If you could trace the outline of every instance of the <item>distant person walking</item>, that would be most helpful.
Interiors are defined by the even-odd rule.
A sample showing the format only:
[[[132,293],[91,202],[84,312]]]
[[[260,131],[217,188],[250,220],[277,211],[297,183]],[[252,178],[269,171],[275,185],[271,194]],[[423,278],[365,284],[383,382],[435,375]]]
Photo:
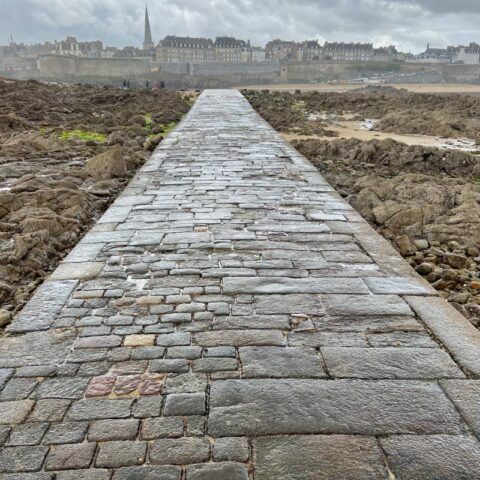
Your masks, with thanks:
[[[123,89],[126,89],[127,87],[127,82],[124,78],[123,83]]]

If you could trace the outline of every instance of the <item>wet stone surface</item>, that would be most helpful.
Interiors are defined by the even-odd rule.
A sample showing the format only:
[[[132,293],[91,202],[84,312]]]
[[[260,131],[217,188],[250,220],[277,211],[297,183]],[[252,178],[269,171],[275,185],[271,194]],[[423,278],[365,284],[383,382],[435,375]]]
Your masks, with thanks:
[[[203,93],[182,123],[166,138],[122,194],[29,303],[0,340],[0,479],[112,480],[153,479],[167,480],[426,479],[480,479],[480,399],[480,337],[454,315],[377,234],[362,221],[311,165],[261,120],[237,91],[210,90]]]

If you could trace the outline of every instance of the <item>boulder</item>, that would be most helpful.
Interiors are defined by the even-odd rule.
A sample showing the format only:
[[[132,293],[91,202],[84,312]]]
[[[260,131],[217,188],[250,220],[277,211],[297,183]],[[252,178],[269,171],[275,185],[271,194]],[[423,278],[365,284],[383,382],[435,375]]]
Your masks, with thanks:
[[[5,326],[10,323],[11,319],[11,313],[8,311],[4,309],[0,309],[0,328],[4,327]]]
[[[415,248],[408,237],[409,236],[403,235],[396,237],[395,241],[399,249],[402,256],[407,256],[412,254],[415,253]]]
[[[145,150],[151,152],[155,150],[155,149],[163,139],[163,136],[159,134],[150,137],[144,142],[143,146]]]
[[[9,299],[13,293],[13,289],[9,284],[5,282],[0,280],[0,303],[6,302]]]
[[[134,125],[138,125],[145,126],[147,122],[146,117],[142,115],[136,115],[130,118],[130,124]]]
[[[430,264],[432,263],[424,262],[417,266],[415,269],[417,272],[418,273],[422,275],[427,275],[431,273],[434,269],[434,265]]]
[[[29,122],[13,114],[6,115],[0,115],[0,131],[17,130],[29,128],[30,126]]]
[[[463,255],[452,253],[450,253],[445,255],[444,259],[445,263],[447,263],[454,268],[459,269],[463,268],[466,266],[467,262],[467,258]]]
[[[428,240],[422,239],[417,239],[413,241],[413,242],[416,248],[421,251],[426,250],[429,248],[429,244]]]
[[[127,174],[127,169],[122,150],[121,148],[114,148],[107,151],[88,160],[85,167],[85,171],[92,177],[102,179],[109,179],[123,177]]]
[[[0,219],[1,219],[8,214],[21,208],[23,204],[20,198],[16,194],[6,192],[2,192],[0,195]]]
[[[117,145],[123,145],[128,142],[128,136],[125,131],[120,130],[116,130],[109,135],[107,139],[107,142],[109,146]]]

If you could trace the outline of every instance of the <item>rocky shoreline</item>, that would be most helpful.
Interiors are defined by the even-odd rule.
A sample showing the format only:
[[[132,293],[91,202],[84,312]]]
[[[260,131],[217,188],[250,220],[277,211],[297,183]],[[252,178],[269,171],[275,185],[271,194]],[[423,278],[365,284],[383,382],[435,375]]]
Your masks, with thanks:
[[[294,94],[283,92],[246,90],[242,92],[249,100],[254,108],[278,130],[285,132],[299,132],[308,134],[322,128],[328,130],[328,122],[316,121],[309,121],[313,115],[324,114],[341,118],[345,116],[355,120],[376,119],[376,129],[385,132],[401,134],[416,134],[455,138],[464,137],[480,142],[480,97],[471,95],[410,93],[406,90],[382,86],[370,86],[342,93],[313,91],[305,92],[298,91]]]
[[[151,90],[126,90],[110,87],[67,85],[49,85],[37,82],[0,81],[0,328],[8,323],[15,312],[23,306],[35,289],[77,242],[114,199],[164,136],[190,108],[193,99],[175,91]]]

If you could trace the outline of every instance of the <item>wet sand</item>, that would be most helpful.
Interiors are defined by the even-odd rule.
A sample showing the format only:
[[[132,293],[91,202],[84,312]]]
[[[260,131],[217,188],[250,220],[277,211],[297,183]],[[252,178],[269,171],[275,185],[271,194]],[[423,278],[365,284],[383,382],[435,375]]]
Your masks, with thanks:
[[[407,134],[398,134],[365,129],[361,127],[361,122],[355,121],[343,121],[328,126],[327,128],[338,133],[338,137],[316,136],[308,136],[289,133],[282,133],[283,137],[289,141],[296,140],[315,139],[332,141],[338,138],[348,139],[353,138],[359,139],[365,141],[376,139],[378,140],[391,139],[410,145],[420,145],[429,147],[448,148],[465,151],[478,152],[480,147],[474,147],[468,143],[468,139],[450,139],[434,136]]]
[[[329,92],[344,92],[368,86],[365,84],[287,84],[273,84],[271,85],[264,85],[242,86],[236,88],[241,89],[261,90],[268,89],[274,91],[285,91],[294,92],[295,90]],[[480,95],[480,84],[392,84],[381,85],[400,89],[403,88],[409,91],[419,93],[448,93],[475,94]]]

